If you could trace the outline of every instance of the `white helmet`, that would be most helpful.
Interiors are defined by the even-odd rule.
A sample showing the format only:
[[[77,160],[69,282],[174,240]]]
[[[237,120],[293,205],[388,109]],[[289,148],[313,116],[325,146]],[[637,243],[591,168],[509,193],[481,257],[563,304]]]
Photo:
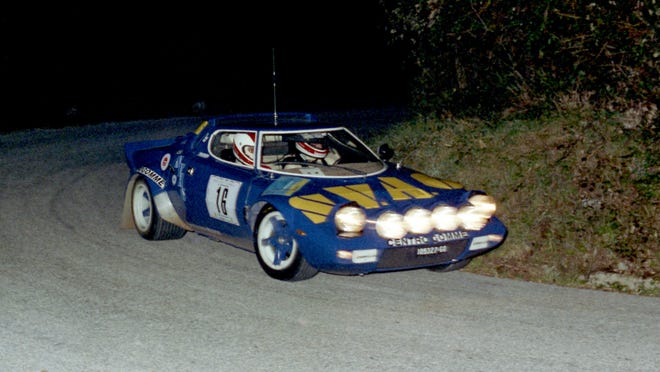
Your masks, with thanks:
[[[251,166],[254,165],[255,133],[235,133],[233,140],[233,152],[237,160],[242,164]]]
[[[322,144],[318,142],[296,142],[295,147],[302,154],[303,158],[308,157],[312,158],[312,160],[317,159],[322,159],[327,156],[329,151],[327,147]]]

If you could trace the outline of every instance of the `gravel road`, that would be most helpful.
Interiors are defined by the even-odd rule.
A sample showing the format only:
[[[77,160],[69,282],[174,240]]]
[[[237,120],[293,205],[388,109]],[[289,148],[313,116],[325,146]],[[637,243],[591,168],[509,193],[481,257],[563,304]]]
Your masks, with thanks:
[[[19,132],[0,136],[0,371],[385,371],[660,371],[660,299],[597,291],[566,288],[486,277],[461,272],[439,273],[421,270],[353,277],[320,274],[306,282],[286,283],[271,279],[262,272],[254,255],[191,233],[179,241],[153,242],[143,240],[135,231],[120,229],[119,221],[127,173],[122,146],[125,141],[171,137],[194,129],[198,120],[190,117],[136,122],[109,123],[85,127]]]

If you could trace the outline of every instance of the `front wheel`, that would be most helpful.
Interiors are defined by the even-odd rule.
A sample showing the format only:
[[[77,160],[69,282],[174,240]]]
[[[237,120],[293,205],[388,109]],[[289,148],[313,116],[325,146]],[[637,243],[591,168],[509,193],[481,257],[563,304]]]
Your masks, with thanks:
[[[136,180],[132,190],[132,214],[137,232],[144,238],[148,240],[160,240],[179,239],[185,235],[186,230],[162,219],[155,206],[150,188],[145,180],[141,178]]]
[[[255,235],[255,248],[258,261],[263,270],[271,277],[279,280],[290,281],[296,281],[308,279],[317,274],[318,270],[311,266],[305,259],[299,251],[297,242],[291,234],[286,221],[281,213],[274,209],[270,208],[262,213],[257,223],[257,229]]]

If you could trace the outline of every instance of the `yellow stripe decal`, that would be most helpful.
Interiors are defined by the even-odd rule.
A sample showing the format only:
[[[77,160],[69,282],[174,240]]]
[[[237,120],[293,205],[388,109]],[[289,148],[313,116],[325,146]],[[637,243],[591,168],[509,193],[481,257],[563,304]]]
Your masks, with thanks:
[[[418,199],[423,199],[432,198],[433,195],[422,189],[418,188],[403,181],[399,179],[392,177],[379,177],[382,185],[387,191],[394,200],[407,200],[411,198]]]
[[[462,189],[463,185],[459,183],[447,180],[442,180],[434,178],[424,174],[416,173],[411,175],[412,178],[427,186],[436,188],[441,189]]]
[[[325,222],[335,205],[333,201],[320,193],[308,195],[296,196],[289,199],[289,204],[300,211],[315,224]],[[344,186],[326,187],[324,191],[337,195],[343,198],[357,203],[366,209],[372,209],[387,205],[385,201],[379,202],[370,186],[366,183]],[[434,195],[423,189],[414,186],[394,177],[379,177],[382,186],[390,195],[393,200],[425,199],[432,198]],[[420,173],[414,173],[412,178],[426,186],[442,189],[462,188],[462,185],[455,182],[437,179]],[[291,184],[287,191],[288,196],[292,194],[292,190],[297,191],[308,181]]]
[[[324,222],[334,206],[334,204],[331,200],[320,194],[311,194],[313,195],[297,196],[289,199],[289,204],[293,207],[298,209],[314,223],[318,224]]]
[[[208,121],[203,121],[194,132],[197,136],[208,124]]]
[[[357,185],[345,186],[341,186],[324,188],[324,190],[328,191],[349,200],[357,202],[358,204],[367,209],[378,208],[379,204],[375,197],[375,196],[368,184],[355,184]]]

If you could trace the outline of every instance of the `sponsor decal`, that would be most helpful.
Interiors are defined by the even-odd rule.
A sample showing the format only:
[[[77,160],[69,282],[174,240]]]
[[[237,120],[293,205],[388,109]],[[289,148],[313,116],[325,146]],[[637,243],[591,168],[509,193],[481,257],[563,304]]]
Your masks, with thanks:
[[[150,179],[155,183],[162,189],[165,187],[165,179],[161,176],[155,171],[149,168],[145,167],[142,167],[137,170],[137,173],[139,173],[149,178]]]
[[[452,232],[438,233],[434,234],[432,238],[434,242],[443,242],[457,240],[464,239],[468,237],[468,233],[464,231],[454,231]]]
[[[210,134],[208,133],[207,132],[203,138],[202,137],[201,143],[207,143],[210,137]],[[208,158],[208,155],[209,154],[205,153],[207,156]]]
[[[439,233],[434,234],[431,239],[425,236],[410,237],[406,237],[398,239],[389,239],[387,242],[388,246],[393,247],[405,247],[412,246],[423,245],[427,244],[432,241],[435,242],[446,242],[450,241],[463,239],[468,237],[468,233],[463,231],[457,231],[453,232]]]
[[[175,173],[177,183],[180,178],[182,180],[186,173],[185,168],[183,161],[183,156],[177,156],[175,161],[174,162]],[[180,190],[181,194],[185,201],[185,191],[182,187]],[[174,180],[173,178],[173,183],[175,183]]]
[[[236,225],[240,225],[237,217],[236,210],[237,199],[242,183],[238,181],[233,180],[212,175],[209,179],[206,191],[206,205],[210,217],[218,220]]]
[[[449,248],[445,245],[441,246],[423,247],[417,249],[417,252],[416,252],[418,256],[427,255],[431,255],[435,254],[446,253],[448,249]]]
[[[171,157],[170,153],[166,153],[166,155],[165,153],[161,159],[160,163],[160,167],[163,172],[164,171],[167,169],[170,163]]]
[[[406,237],[398,239],[388,239],[388,246],[395,247],[401,247],[421,245],[427,244],[430,240],[424,236],[420,236],[418,237],[409,237],[411,238]]]

